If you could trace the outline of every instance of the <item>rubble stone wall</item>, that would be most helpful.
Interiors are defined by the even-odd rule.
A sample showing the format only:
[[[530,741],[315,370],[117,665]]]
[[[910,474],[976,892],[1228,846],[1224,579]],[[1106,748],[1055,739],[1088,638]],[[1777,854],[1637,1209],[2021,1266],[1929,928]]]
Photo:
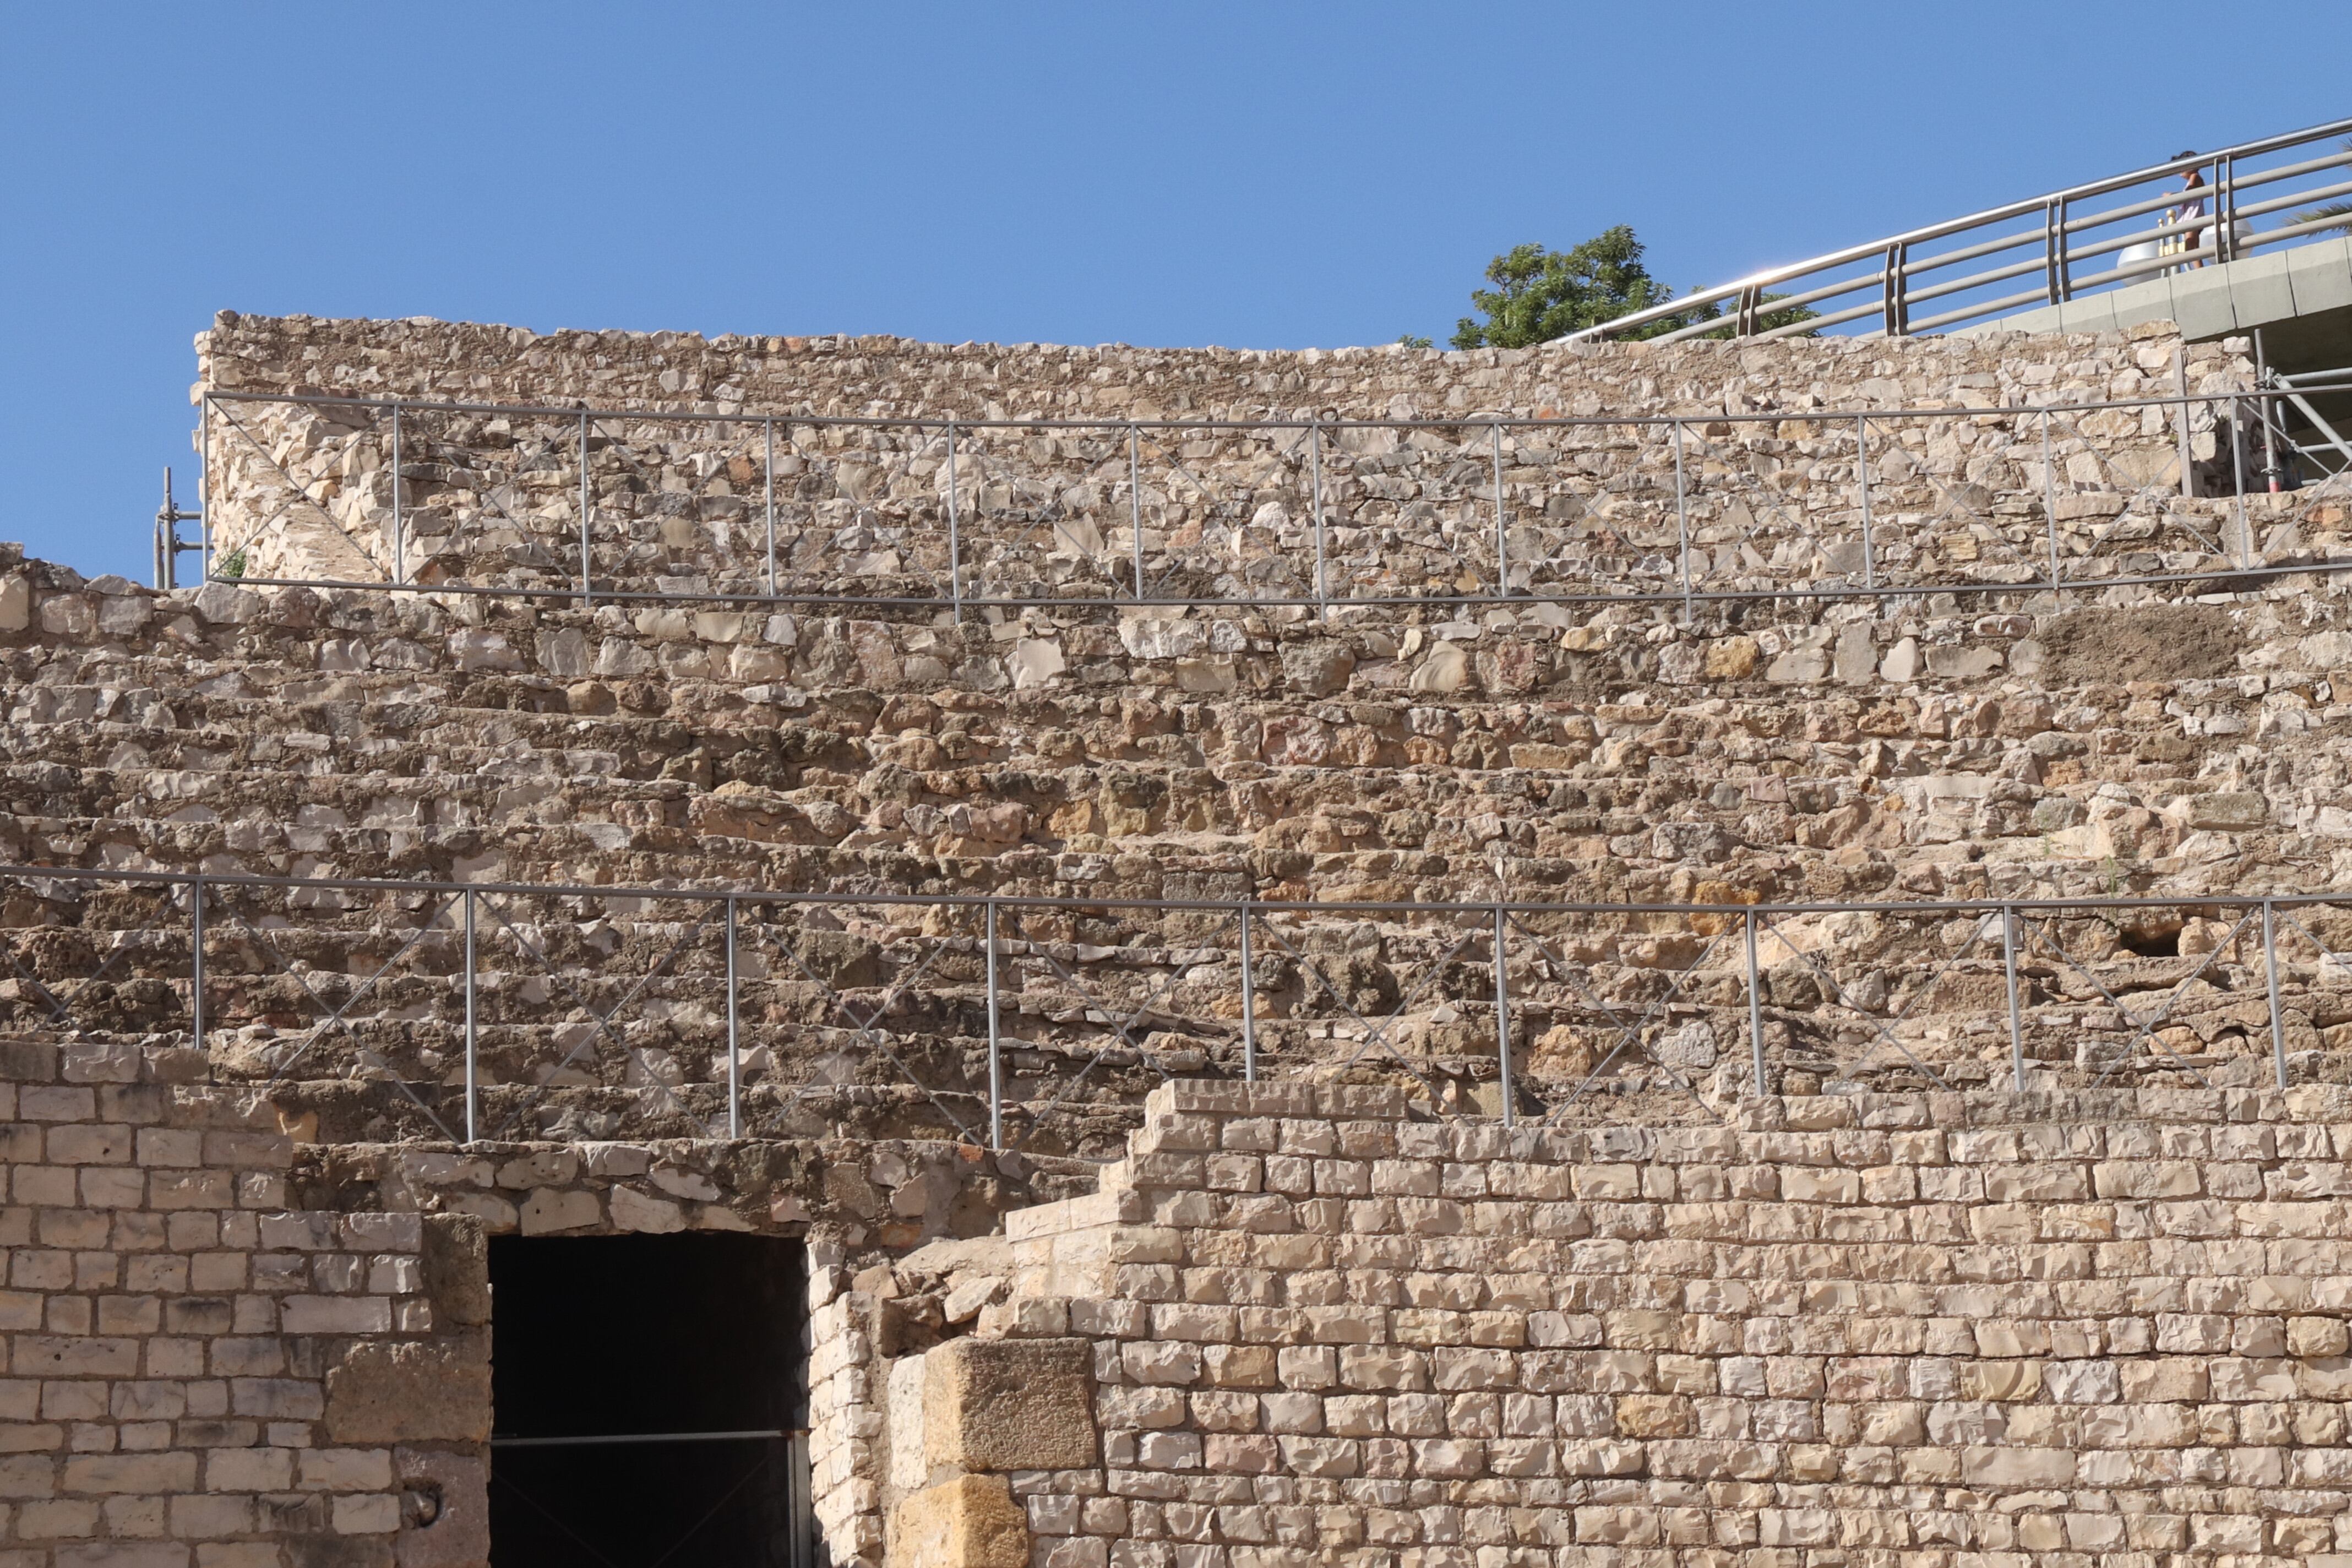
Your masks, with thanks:
[[[2341,536],[2326,520],[2258,532],[2226,502],[2183,498],[2245,488],[2215,468],[2227,404],[2035,416],[2040,407],[2242,389],[2251,384],[2241,344],[2185,346],[2164,327],[2102,337],[1570,345],[1450,354],[1395,348],[1284,353],[563,333],[436,323],[224,318],[200,340],[211,531],[226,561],[248,576],[556,588],[587,572],[604,590],[769,592],[878,601],[1449,597],[1474,589],[1613,595],[2030,581],[2058,553],[2071,575],[2139,575],[2333,549]],[[1255,420],[1438,420],[1475,416],[1613,422],[1532,427],[1251,428]],[[459,401],[500,409],[302,405],[243,400],[240,392]],[[762,425],[761,415],[926,420],[908,426]],[[1087,427],[1086,420],[1244,421],[1220,430]],[[1865,409],[1949,411],[1876,421],[1870,435],[1839,413]],[[1077,421],[1049,429],[998,429],[968,422],[1012,417]],[[645,416],[647,411],[746,416],[717,423]],[[565,412],[575,405],[641,415],[596,420]],[[1680,429],[1620,423],[1675,416]]]

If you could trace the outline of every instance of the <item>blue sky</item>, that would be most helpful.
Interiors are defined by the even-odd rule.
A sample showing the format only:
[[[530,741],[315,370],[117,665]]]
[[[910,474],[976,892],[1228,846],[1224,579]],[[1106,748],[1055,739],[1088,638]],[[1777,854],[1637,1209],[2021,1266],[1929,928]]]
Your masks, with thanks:
[[[1617,222],[1634,225],[1660,277],[1684,288],[2200,148],[2344,117],[2352,8],[2338,1],[2245,9],[2189,4],[1517,5],[717,5],[504,4],[89,5],[0,0],[0,536],[81,568],[144,576],[162,467],[189,468],[191,338],[216,310],[461,318],[526,325],[1284,347],[1445,337],[1491,256],[1522,240],[1566,247]]]

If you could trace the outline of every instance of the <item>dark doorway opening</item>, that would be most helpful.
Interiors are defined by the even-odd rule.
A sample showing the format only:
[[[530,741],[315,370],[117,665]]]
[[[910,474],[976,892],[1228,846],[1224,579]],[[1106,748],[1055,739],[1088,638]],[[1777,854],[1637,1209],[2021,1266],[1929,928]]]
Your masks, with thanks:
[[[491,1238],[494,1426],[490,1512],[492,1568],[799,1568],[808,1561],[802,1332],[804,1269],[797,1242],[733,1235],[679,1234],[578,1238]]]

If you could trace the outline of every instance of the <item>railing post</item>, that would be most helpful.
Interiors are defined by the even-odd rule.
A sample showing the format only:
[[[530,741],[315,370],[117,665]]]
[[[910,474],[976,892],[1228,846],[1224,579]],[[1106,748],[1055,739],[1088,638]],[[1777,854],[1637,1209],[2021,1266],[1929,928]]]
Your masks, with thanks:
[[[727,1098],[728,1136],[731,1139],[740,1138],[740,1062],[738,988],[738,900],[731,895],[727,898],[725,907],[725,959],[727,1047],[728,1051]]]
[[[998,904],[992,898],[985,904],[986,983],[990,1134],[992,1149],[1003,1149],[999,975],[998,971]]]
[[[2026,1087],[2021,1030],[2021,1005],[2015,942],[2015,913],[2012,907],[2004,905],[2001,910],[2004,971],[2012,1074],[2013,1092],[2023,1093]]]
[[[1886,248],[1883,263],[1883,293],[1882,312],[1884,335],[1892,338],[1907,335],[1907,247],[1894,243]]]
[[[2250,524],[2245,501],[2245,456],[2242,437],[2242,400],[2233,393],[2230,399],[2229,430],[2233,478],[2233,513],[2238,533],[2239,564],[2242,567],[2250,564]]]
[[[2289,1078],[2283,1015],[2280,1008],[2278,962],[2274,925],[2274,900],[2265,899],[2263,905],[2263,933],[2268,1006],[2271,1029],[2275,1087],[2282,1091],[2289,1087]]]
[[[1749,1036],[1753,1092],[1760,1098],[1768,1092],[1768,1087],[1761,1015],[1758,954],[1757,916],[1750,909],[1744,913],[1745,928],[1745,972],[1749,1019]]]
[[[1671,432],[1675,482],[1675,495],[1678,536],[1679,572],[1683,602],[1684,625],[1687,627],[1693,621],[1693,588],[1691,568],[1691,547],[1685,477],[1684,422],[1678,418],[1671,421]]]
[[[2050,584],[2054,590],[2059,584],[2061,574],[2057,518],[2055,514],[2056,489],[2052,414],[2046,407],[2042,412],[2042,441],[2044,469],[2044,494]]]
[[[1490,426],[1492,450],[1493,490],[1496,517],[1496,540],[1497,553],[1497,596],[1507,599],[1511,596],[1510,565],[1507,532],[1507,515],[1505,503],[1501,424],[1497,422]]]
[[[470,888],[463,893],[463,963],[465,1117],[466,1141],[469,1145],[478,1140],[478,1049],[477,1007],[477,955],[476,894]]]
[[[961,626],[962,614],[960,538],[960,500],[957,463],[957,424],[951,417],[947,424],[948,527],[951,599],[954,621]]]
[[[1864,588],[1875,587],[1874,525],[1869,492],[1869,473],[1867,462],[1867,416],[1858,414],[1855,418],[1857,446],[1856,467],[1863,532]]]
[[[593,605],[592,587],[591,524],[592,489],[589,461],[590,415],[583,409],[580,416],[578,430],[578,459],[580,470],[578,542],[580,560],[581,603],[583,609]]]
[[[394,584],[397,585],[404,581],[404,548],[401,473],[403,454],[403,439],[401,405],[396,399],[392,405],[390,481],[392,504],[391,549]]]
[[[2222,264],[2235,259],[2234,221],[2235,211],[2234,156],[2225,156],[2218,159],[2216,167],[2215,226],[2216,263]]]
[[[1328,619],[1328,603],[1325,521],[1323,514],[1320,420],[1310,426],[1311,506],[1316,562],[1316,594],[1318,608],[1318,618]]]
[[[200,404],[200,422],[199,538],[200,542],[199,577],[201,582],[210,582],[211,534],[213,497],[210,486],[211,471],[211,451],[210,430],[213,398],[207,392]]]
[[[1255,1027],[1255,1001],[1252,948],[1252,912],[1249,903],[1240,905],[1239,920],[1242,1013],[1244,1081],[1255,1082],[1257,1076],[1257,1058]]]
[[[777,562],[776,526],[776,505],[774,476],[774,420],[770,418],[763,421],[763,458],[766,580],[768,595],[772,598],[777,594],[779,582]]]
[[[2173,366],[2177,395],[2181,401],[2177,404],[2175,423],[2177,435],[2180,495],[2183,500],[2193,499],[2192,445],[2189,425],[2189,393],[2184,350],[2177,342],[2172,349]]]
[[[1502,1124],[1507,1129],[1515,1124],[1513,1070],[1507,966],[1507,912],[1504,905],[1496,904],[1493,911],[1494,972]]]
[[[1129,425],[1130,526],[1131,563],[1134,580],[1133,593],[1138,601],[1143,598],[1145,587],[1142,531],[1140,514],[1139,453],[1139,429],[1135,426]]]
[[[205,1048],[204,951],[205,891],[205,879],[200,873],[192,879],[191,926],[192,939],[191,997],[192,1045],[200,1052]]]

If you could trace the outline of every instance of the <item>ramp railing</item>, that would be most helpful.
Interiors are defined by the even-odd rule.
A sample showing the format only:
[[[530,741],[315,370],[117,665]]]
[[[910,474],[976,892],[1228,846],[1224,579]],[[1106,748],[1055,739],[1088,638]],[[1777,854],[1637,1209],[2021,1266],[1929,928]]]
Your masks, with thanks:
[[[2178,159],[1774,268],[1571,334],[1599,340],[1654,335],[1660,342],[1712,335],[1761,339],[1822,332],[1898,336],[1937,331],[2143,280],[2348,231],[2352,215],[2324,210],[2352,195],[2352,119]],[[1767,318],[1801,307],[1810,319],[1769,324]]]

